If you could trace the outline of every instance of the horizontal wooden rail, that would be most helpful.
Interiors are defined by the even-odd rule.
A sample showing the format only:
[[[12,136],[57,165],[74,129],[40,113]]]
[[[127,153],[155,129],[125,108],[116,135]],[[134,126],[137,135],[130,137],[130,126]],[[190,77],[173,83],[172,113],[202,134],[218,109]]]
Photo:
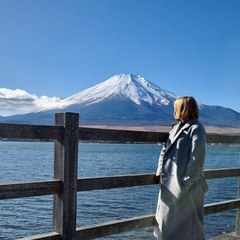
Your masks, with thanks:
[[[79,140],[88,140],[101,141],[124,142],[147,142],[152,143],[165,142],[168,136],[168,132],[155,132],[141,131],[119,130],[107,129],[89,128],[79,127]],[[207,143],[222,144],[240,144],[240,134],[223,134],[207,133]]]
[[[152,215],[146,215],[134,218],[127,219],[123,220],[114,221],[102,224],[94,225],[85,227],[77,228],[77,239],[93,239],[106,236],[128,231],[135,230],[147,227],[154,226],[155,222],[155,214],[150,214]],[[240,199],[232,200],[230,200],[222,202],[207,204],[204,207],[204,214],[206,215],[215,213],[229,210],[239,208],[240,206]]]
[[[103,129],[93,128],[79,127],[78,131],[79,140],[90,141],[99,141],[122,142],[145,142],[152,143],[165,142],[168,136],[168,132],[159,132],[137,131],[123,130]],[[0,138],[19,139],[55,139],[59,140],[62,139],[63,129],[61,126],[50,126],[38,125],[16,124],[10,124],[0,123]],[[240,144],[240,134],[223,134],[207,133],[207,143],[226,144]]]
[[[112,176],[100,177],[86,178],[82,178],[78,179],[77,186],[77,190],[80,191],[86,191],[95,190],[106,189],[115,188],[130,187],[137,186],[150,185],[157,184],[156,178],[154,173],[150,174],[142,174],[130,175]],[[240,176],[240,168],[230,168],[228,169],[218,169],[206,170],[204,171],[206,179],[221,178],[235,177]]]
[[[45,195],[58,194],[61,192],[62,186],[62,182],[58,180],[49,180],[49,181],[29,182],[20,183],[0,184],[0,200],[7,199],[19,198],[36,196]]]
[[[240,208],[240,199],[231,199],[233,200],[228,200],[221,202],[214,203],[208,204],[207,203],[204,207],[204,214],[207,215],[220,212],[226,211],[238,208]]]
[[[50,233],[38,235],[33,236],[24,238],[16,239],[19,240],[62,240],[62,238],[60,234],[55,232],[52,232]]]
[[[0,123],[0,138],[8,138],[13,139],[11,138],[20,139],[62,139],[62,135],[63,129],[61,126],[49,126],[35,125],[15,124],[6,124]]]
[[[157,132],[139,131],[121,130],[103,129],[91,128],[87,128],[79,127],[79,140],[88,140],[101,141],[122,142],[165,142],[168,136],[168,132]]]
[[[110,235],[117,234],[128,231],[136,230],[147,227],[153,226],[155,222],[155,218],[154,215],[147,215],[143,216],[126,219],[109,222],[103,224],[99,224],[90,226],[82,227],[77,228],[76,235],[76,239],[83,239],[85,240],[108,236]]]
[[[82,227],[78,227],[76,230],[76,239],[82,240],[80,239],[88,240],[107,236],[117,234],[128,231],[137,230],[143,228],[154,226],[155,222],[155,214],[149,214],[151,215],[146,215],[132,218],[112,221],[100,224],[86,226]],[[231,200],[209,204],[205,204],[204,209],[204,214],[207,215],[220,212],[238,208],[240,207],[240,199]],[[58,240],[59,235],[55,233],[51,233],[49,234],[41,235],[29,238],[23,238],[20,240],[35,240],[39,239],[44,240]]]
[[[235,177],[240,176],[240,168],[226,168],[222,169],[213,169],[205,170],[204,173],[206,179],[211,179],[222,178]]]
[[[83,239],[85,240],[98,238],[115,234],[119,234],[119,233],[128,231],[135,230],[147,227],[154,226],[155,222],[155,214],[151,214],[133,218],[120,220],[109,222],[103,224],[99,224],[90,226],[77,228],[77,239]],[[230,200],[216,203],[206,204],[205,203],[204,210],[204,214],[207,215],[220,212],[238,208],[240,207],[240,199],[233,199],[235,200]]]
[[[117,188],[128,187],[139,186],[146,185],[157,184],[155,177],[155,174],[144,174],[140,175],[132,175],[112,176],[104,177],[86,178],[78,179],[77,186],[77,190],[80,191],[98,190],[103,189]]]
[[[211,143],[220,144],[220,143],[225,144],[240,144],[240,134],[219,134],[211,133],[207,133],[207,143]]]
[[[77,191],[86,191],[107,189],[116,188],[132,187],[137,186],[152,185],[157,184],[154,172],[150,174],[144,174],[126,175],[97,177],[87,178],[79,178],[77,181]],[[49,181],[44,181],[28,182],[20,183],[0,184],[0,200],[6,199],[27,197],[45,195],[58,194],[62,192],[62,188],[63,184],[60,180],[47,180]],[[206,179],[226,178],[231,177],[235,177],[240,176],[240,168],[231,168],[227,169],[219,169],[205,170],[205,175]]]

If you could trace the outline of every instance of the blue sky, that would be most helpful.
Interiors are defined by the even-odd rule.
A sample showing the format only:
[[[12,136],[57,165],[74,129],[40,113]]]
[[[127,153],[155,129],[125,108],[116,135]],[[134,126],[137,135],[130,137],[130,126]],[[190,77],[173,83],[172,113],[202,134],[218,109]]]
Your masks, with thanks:
[[[239,92],[240,88],[240,0],[91,0],[0,0],[0,88],[5,89],[0,95],[2,99],[6,98],[5,104],[15,89],[20,89],[41,100],[42,96],[62,98],[69,96],[100,83],[117,74],[124,73],[137,73],[157,85],[180,96],[185,95],[193,95],[200,103],[228,107],[240,112]],[[0,115],[4,112],[2,101]],[[6,93],[8,89],[8,98]]]

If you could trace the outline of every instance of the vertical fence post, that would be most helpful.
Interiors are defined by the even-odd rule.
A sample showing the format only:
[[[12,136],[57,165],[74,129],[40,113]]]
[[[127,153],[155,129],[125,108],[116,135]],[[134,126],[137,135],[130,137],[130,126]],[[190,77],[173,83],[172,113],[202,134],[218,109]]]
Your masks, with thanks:
[[[77,182],[78,160],[78,136],[79,118],[79,114],[73,113],[55,113],[55,125],[63,127],[62,131],[63,131],[61,140],[55,140],[54,147],[54,178],[62,180],[62,192],[58,195],[54,195],[53,204],[53,231],[61,234],[63,240],[69,240],[73,239],[76,231],[76,216],[77,194]]]
[[[240,236],[240,208],[237,208],[236,213],[236,228],[235,232],[236,230],[236,235]],[[240,198],[240,175],[238,178],[238,198]]]

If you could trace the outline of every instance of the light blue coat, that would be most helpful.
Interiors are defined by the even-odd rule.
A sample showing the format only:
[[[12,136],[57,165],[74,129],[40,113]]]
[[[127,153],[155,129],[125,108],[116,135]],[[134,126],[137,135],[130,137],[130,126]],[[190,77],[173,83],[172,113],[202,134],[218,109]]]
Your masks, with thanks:
[[[204,128],[198,120],[192,119],[179,129],[180,123],[174,126],[174,128],[170,131],[168,140],[162,150],[159,158],[159,162],[156,175],[160,177],[160,187],[158,203],[156,214],[157,225],[155,228],[155,235],[161,240],[204,240],[203,221],[203,216],[204,194],[208,189],[204,176],[204,172],[203,167],[205,159],[205,154],[206,134]]]

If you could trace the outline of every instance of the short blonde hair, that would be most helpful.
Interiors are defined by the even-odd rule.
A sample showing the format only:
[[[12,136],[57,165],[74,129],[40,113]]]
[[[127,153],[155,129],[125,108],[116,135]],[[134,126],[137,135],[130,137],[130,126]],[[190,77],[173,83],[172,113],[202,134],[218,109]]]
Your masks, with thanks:
[[[198,105],[195,99],[191,96],[184,96],[186,97],[181,97],[177,99],[174,103],[174,114],[175,118],[185,122],[189,121],[191,119],[198,119],[199,117],[199,110]]]

